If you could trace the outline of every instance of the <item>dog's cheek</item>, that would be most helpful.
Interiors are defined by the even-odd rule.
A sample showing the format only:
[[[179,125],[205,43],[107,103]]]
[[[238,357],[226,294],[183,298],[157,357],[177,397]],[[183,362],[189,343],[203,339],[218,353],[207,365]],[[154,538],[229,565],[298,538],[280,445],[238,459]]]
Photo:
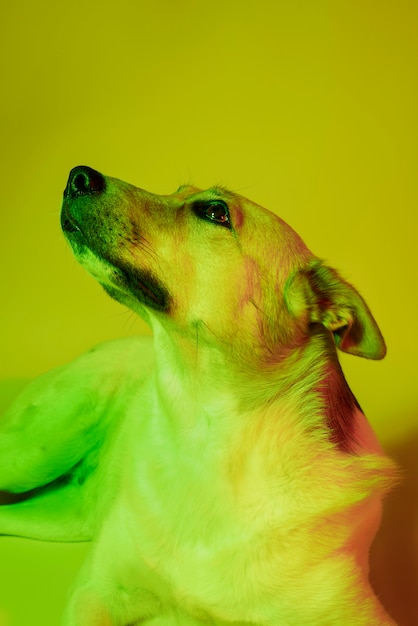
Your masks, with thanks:
[[[158,268],[161,280],[166,287],[170,296],[171,305],[168,314],[173,322],[177,325],[179,330],[184,333],[190,326],[191,318],[195,317],[196,302],[199,302],[199,296],[196,292],[195,286],[197,281],[196,275],[196,271],[191,259],[186,255],[182,256],[181,260],[167,260],[159,253],[159,264]]]
[[[241,359],[254,359],[254,351],[259,349],[259,322],[260,308],[258,304],[261,292],[258,276],[258,271],[254,261],[240,257],[238,264],[236,259],[218,269],[218,274],[214,273],[213,267],[206,273],[201,272],[195,286],[192,305],[190,311],[192,315],[190,321],[193,327],[199,329],[199,336],[211,343],[224,346],[227,351],[236,355]]]
[[[273,269],[270,273],[266,270],[267,276],[263,276],[261,284],[261,293],[260,300],[257,306],[258,311],[259,339],[260,344],[263,348],[266,361],[278,361],[290,352],[288,351],[296,348],[307,340],[308,334],[308,318],[303,294],[296,294],[292,309],[290,311],[285,295],[285,287],[282,280]]]

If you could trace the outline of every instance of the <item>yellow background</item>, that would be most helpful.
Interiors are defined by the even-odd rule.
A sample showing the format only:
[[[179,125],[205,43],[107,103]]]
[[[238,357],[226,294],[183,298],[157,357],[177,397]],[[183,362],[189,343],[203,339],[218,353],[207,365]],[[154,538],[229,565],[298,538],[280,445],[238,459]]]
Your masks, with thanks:
[[[377,363],[346,356],[342,359],[347,378],[384,445],[406,470],[404,482],[388,500],[385,518],[373,557],[373,579],[384,602],[403,626],[418,624],[417,522],[418,444],[416,355],[417,345],[417,4],[411,0],[306,1],[229,0],[153,0],[81,1],[23,0],[1,4],[1,149],[0,192],[1,344],[0,377],[30,377],[72,358],[100,340],[148,331],[143,323],[108,298],[73,258],[58,228],[60,203],[69,168],[83,163],[154,192],[169,193],[187,181],[203,187],[220,182],[278,213],[299,232],[314,252],[336,267],[364,293],[388,343],[388,358]],[[0,540],[0,626],[57,626],[68,586],[85,554],[86,546],[52,545],[16,539]]]

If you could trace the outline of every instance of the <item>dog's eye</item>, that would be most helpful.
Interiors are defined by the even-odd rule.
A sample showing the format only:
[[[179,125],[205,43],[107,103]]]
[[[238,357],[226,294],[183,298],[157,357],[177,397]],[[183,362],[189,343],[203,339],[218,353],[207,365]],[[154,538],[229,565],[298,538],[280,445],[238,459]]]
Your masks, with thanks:
[[[216,200],[212,201],[200,201],[193,203],[193,209],[196,215],[201,218],[224,226],[230,229],[230,219],[228,207],[226,203],[220,200]]]

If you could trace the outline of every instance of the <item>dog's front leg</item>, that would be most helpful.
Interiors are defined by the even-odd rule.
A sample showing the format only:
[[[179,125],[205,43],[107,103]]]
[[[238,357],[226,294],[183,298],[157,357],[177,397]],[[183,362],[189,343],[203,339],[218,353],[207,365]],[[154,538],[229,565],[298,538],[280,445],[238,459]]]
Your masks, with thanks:
[[[104,584],[104,570],[98,571],[96,575],[94,570],[97,570],[97,558],[95,555],[97,546],[95,543],[79,574],[71,594],[70,600],[65,610],[63,621],[63,626],[115,626],[120,623],[114,621],[111,616],[109,591]]]
[[[111,616],[109,610],[98,596],[94,589],[87,586],[79,589],[75,592],[66,610],[64,617],[63,626],[125,626],[120,622],[115,622]]]
[[[152,607],[146,608],[149,603],[148,598],[144,597],[142,604],[135,613],[130,608],[130,600],[111,594],[105,598],[100,594],[95,586],[87,583],[75,591],[64,614],[63,626],[129,626],[150,624],[172,626],[178,622],[156,613],[154,599],[151,600]]]
[[[148,568],[137,554],[124,528],[116,528],[107,518],[101,532],[80,572],[64,614],[63,626],[125,626],[137,624],[146,624],[154,618],[158,618],[164,613],[162,596],[167,595],[167,589],[156,573]]]

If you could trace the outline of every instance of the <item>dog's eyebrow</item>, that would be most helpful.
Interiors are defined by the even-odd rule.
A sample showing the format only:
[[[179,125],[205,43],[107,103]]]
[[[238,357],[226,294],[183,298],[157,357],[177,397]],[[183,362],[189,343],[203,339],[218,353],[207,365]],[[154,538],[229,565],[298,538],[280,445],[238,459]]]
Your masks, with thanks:
[[[226,195],[229,196],[231,195],[231,192],[225,187],[221,185],[216,185],[208,189],[206,193],[218,197],[222,197]]]

